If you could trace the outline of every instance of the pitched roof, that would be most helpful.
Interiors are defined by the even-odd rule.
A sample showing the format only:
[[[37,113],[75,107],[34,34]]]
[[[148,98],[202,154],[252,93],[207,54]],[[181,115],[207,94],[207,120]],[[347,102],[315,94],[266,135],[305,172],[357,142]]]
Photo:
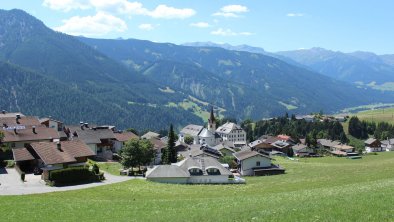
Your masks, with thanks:
[[[229,134],[230,133],[234,130],[243,130],[240,126],[236,124],[231,122],[228,122],[224,124],[217,129],[216,132],[225,134]]]
[[[85,143],[79,140],[75,140],[71,141],[60,141],[60,151],[58,148],[58,144],[53,142],[40,142],[32,143],[31,146],[32,148],[46,165],[55,164],[67,163],[76,162],[76,158],[81,157],[85,157],[94,156],[95,154]]]
[[[95,154],[85,143],[79,140],[74,140],[72,141],[64,141],[60,142],[61,146],[61,149],[65,152],[66,152],[70,155],[75,158],[79,157],[83,157],[94,156]],[[57,145],[56,144],[52,147],[56,148]]]
[[[59,139],[59,135],[57,131],[55,129],[43,127],[38,127],[35,129],[37,133],[33,133],[32,129],[24,129],[16,130],[17,134],[12,130],[13,131],[0,130],[1,131],[3,132],[5,137],[4,136],[3,142],[12,142],[33,141],[37,141],[46,140]]]
[[[260,156],[271,159],[269,156],[265,155],[255,151],[247,150],[242,150],[244,151],[240,151],[232,154],[237,158],[237,159],[242,161],[243,160],[259,155]]]
[[[3,127],[5,123],[10,128],[18,126],[21,127],[30,128],[33,126],[39,127],[38,126],[42,125],[37,117],[29,116],[21,116],[21,117],[18,121],[19,123],[16,122],[16,118],[14,117],[0,117],[0,123],[1,127]]]
[[[132,139],[138,139],[139,137],[133,133],[131,132],[123,132],[121,133],[114,133],[115,138],[117,141],[124,142],[128,141]]]
[[[14,148],[16,149],[12,149],[14,160],[14,161],[18,162],[20,161],[33,160],[35,159],[31,153],[25,148]]]
[[[230,147],[224,143],[221,143],[213,147],[215,149],[219,151],[222,149],[226,149],[233,153],[235,153],[235,150]]]
[[[200,133],[203,128],[203,126],[190,124],[183,128],[180,132],[185,135],[196,136]]]
[[[141,138],[146,139],[156,138],[160,138],[160,134],[150,131],[146,133],[142,136],[141,137]]]
[[[115,139],[115,136],[112,130],[107,128],[83,128],[83,129],[79,126],[70,126],[72,127],[67,127],[71,130],[69,131],[73,134],[76,133],[78,138],[87,144],[100,144],[102,139]]]
[[[317,142],[321,144],[323,146],[332,147],[340,144],[340,142],[338,141],[333,141],[325,139],[318,139]]]
[[[165,148],[166,147],[166,143],[165,143],[159,139],[155,138],[152,138],[148,140],[154,145],[154,149],[156,150]]]
[[[375,139],[376,138],[370,138],[368,139],[364,142],[364,143],[369,145],[379,140]]]
[[[343,144],[340,144],[338,145],[333,146],[334,148],[338,150],[343,150],[352,149],[355,147]]]
[[[32,143],[31,146],[33,149],[44,163],[44,164],[48,165],[55,164],[67,163],[76,162],[76,159],[66,152],[62,152],[58,150],[55,143],[51,142],[40,142],[36,143]]]
[[[307,148],[307,146],[303,144],[298,144],[293,146],[292,145],[292,149],[297,151]]]

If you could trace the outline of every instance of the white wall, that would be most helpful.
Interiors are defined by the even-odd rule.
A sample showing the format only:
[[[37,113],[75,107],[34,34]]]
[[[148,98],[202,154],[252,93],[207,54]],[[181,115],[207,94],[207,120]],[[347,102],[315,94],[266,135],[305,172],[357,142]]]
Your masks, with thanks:
[[[251,168],[260,167],[270,167],[271,165],[271,159],[259,155],[243,160],[241,163],[241,174],[244,175],[253,175],[253,169]],[[260,166],[257,166],[255,162],[260,161]],[[252,174],[249,173],[252,172]]]

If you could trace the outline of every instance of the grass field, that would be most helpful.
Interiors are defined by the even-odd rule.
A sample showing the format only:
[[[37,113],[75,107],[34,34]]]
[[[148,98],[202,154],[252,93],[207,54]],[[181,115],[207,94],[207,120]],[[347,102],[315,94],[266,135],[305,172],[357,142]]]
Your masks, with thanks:
[[[0,198],[0,209],[1,221],[394,221],[394,152],[367,156],[356,161],[343,158],[328,157],[295,161],[280,158],[276,161],[287,169],[287,174],[267,177],[247,177],[247,185],[179,185],[161,184],[138,180],[133,180],[121,183],[82,190],[23,196],[4,196]]]
[[[363,120],[379,122],[382,121],[394,124],[394,108],[388,108],[384,109],[380,109],[365,111],[360,112],[356,114],[359,118],[359,119]]]

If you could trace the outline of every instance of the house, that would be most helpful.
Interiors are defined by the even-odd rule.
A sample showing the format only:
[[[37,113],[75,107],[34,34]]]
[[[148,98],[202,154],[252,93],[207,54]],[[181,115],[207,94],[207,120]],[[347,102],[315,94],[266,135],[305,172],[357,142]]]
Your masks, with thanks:
[[[42,142],[36,142],[32,143],[25,148],[20,148],[12,149],[15,163],[21,170],[27,172],[31,172],[35,168],[39,168],[43,170],[42,179],[46,180],[49,176],[50,171],[67,167],[72,167],[85,165],[87,158],[95,155],[87,145],[81,141],[77,140],[72,141]]]
[[[295,145],[296,144],[296,140],[294,139],[290,136],[284,134],[281,134],[276,136],[279,140],[283,141],[292,145]]]
[[[374,152],[378,152],[385,151],[385,150],[382,146],[382,144],[378,139],[370,138],[365,141],[364,142],[365,146],[365,150],[367,153]]]
[[[139,137],[133,133],[131,132],[116,132],[118,133],[114,133],[115,139],[113,142],[113,146],[114,152],[118,153],[123,147],[126,142],[132,139],[138,139]]]
[[[246,133],[240,126],[236,124],[231,122],[227,122],[218,128],[216,131],[223,140],[224,141],[228,141],[232,142],[238,146],[236,147],[241,147],[244,145],[246,145]]]
[[[185,142],[184,140],[186,136],[190,136],[193,137],[193,144],[198,144],[199,142],[199,138],[198,136],[204,127],[199,125],[189,124],[180,131],[179,136],[179,141],[184,142]]]
[[[313,149],[312,149],[307,146],[303,144],[298,144],[293,146],[292,145],[293,152],[295,156],[309,156],[309,155],[314,153]]]
[[[155,165],[157,165],[161,163],[161,160],[163,151],[166,147],[168,145],[161,140],[155,137],[152,137],[152,138],[148,140],[153,144],[155,152],[155,157],[153,163]]]
[[[87,145],[88,145],[98,158],[108,159],[111,160],[114,152],[113,146],[113,142],[115,138],[114,132],[112,130],[105,126],[89,127],[88,123],[81,123],[81,126],[70,126],[65,129],[70,132],[69,136],[69,140],[77,139],[83,141]]]
[[[342,144],[338,141],[334,141],[325,139],[318,139],[317,142],[318,147],[321,149],[328,150],[328,151],[333,150],[333,147],[337,145]]]
[[[233,175],[229,170],[224,167],[215,159],[211,157],[189,157],[177,163],[170,165],[162,165],[156,166],[152,169],[147,172],[146,176],[147,180],[155,182],[166,183],[189,184],[229,184],[235,183],[244,182],[244,180],[234,180]]]
[[[33,142],[50,142],[54,140],[59,139],[59,135],[57,131],[55,129],[43,127],[39,127],[31,126],[31,128],[29,127],[24,127],[20,129],[17,129],[17,127],[13,128],[14,129],[10,131],[8,127],[7,130],[0,130],[4,134],[3,143],[4,143],[11,148],[22,148],[29,144]]]
[[[63,127],[64,127],[63,123],[61,121],[55,120],[50,117],[48,118],[43,118],[39,119],[39,123],[40,121],[41,125],[43,125],[49,128],[53,128],[57,130],[58,131],[63,131]]]
[[[233,154],[237,161],[238,167],[238,171],[241,175],[246,176],[257,176],[268,175],[279,174],[284,173],[284,169],[276,165],[272,164],[272,159],[268,156],[252,150],[244,150]]]
[[[160,134],[150,131],[141,136],[142,139],[147,139],[149,140],[153,138],[159,139],[160,138]]]
[[[381,141],[381,145],[383,149],[383,150],[390,151],[394,151],[394,137],[393,139],[389,139]]]

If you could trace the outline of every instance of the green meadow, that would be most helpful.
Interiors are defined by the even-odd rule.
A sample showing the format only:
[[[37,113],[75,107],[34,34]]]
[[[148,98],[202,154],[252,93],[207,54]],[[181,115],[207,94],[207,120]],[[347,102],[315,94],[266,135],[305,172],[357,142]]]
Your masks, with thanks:
[[[217,221],[394,221],[394,152],[387,152],[376,155],[369,155],[357,160],[333,157],[292,160],[277,158],[276,162],[287,169],[286,174],[266,177],[246,177],[247,183],[243,185],[182,185],[162,184],[139,180],[133,180],[121,183],[74,191],[18,196],[0,196],[0,209],[1,221]]]

